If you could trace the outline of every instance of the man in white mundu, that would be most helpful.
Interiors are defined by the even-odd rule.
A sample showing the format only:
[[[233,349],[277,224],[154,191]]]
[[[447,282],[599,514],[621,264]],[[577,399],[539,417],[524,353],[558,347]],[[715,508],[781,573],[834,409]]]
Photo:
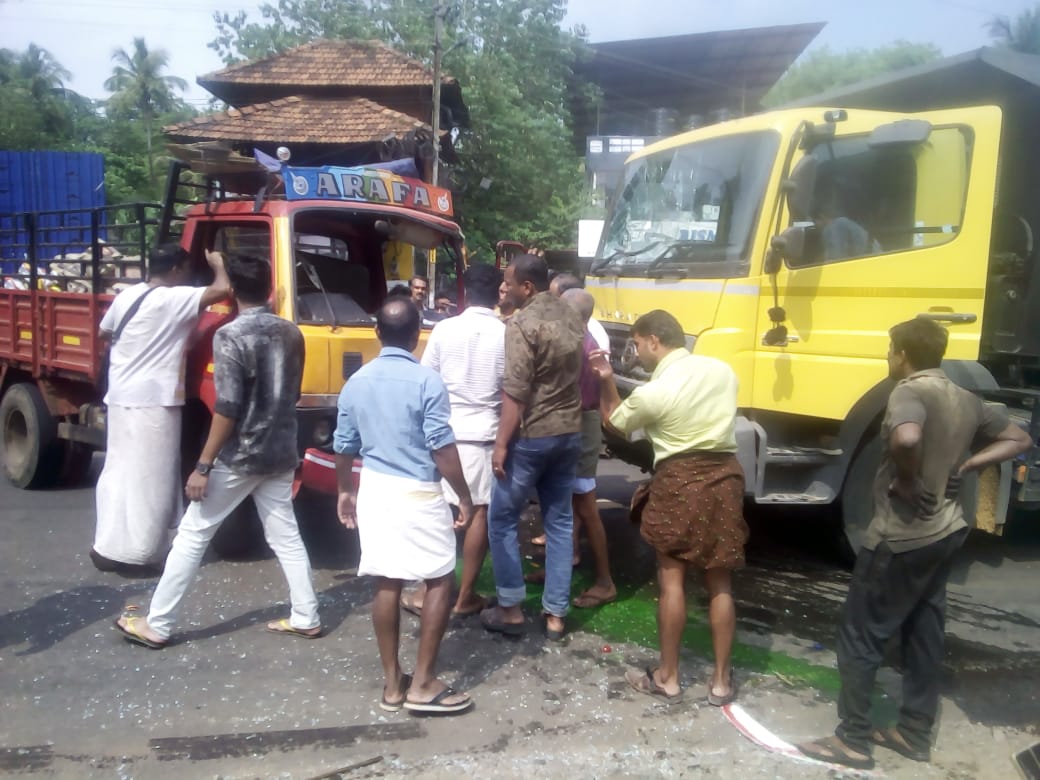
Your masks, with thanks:
[[[180,460],[181,414],[184,401],[185,347],[202,310],[228,296],[228,280],[220,253],[206,252],[206,258],[215,275],[212,284],[205,288],[187,286],[192,258],[179,244],[166,244],[149,252],[147,280],[118,294],[100,323],[100,338],[109,339],[118,334],[111,345],[106,402],[108,407],[106,458],[96,489],[97,527],[90,556],[98,570],[145,574],[150,567],[159,567],[169,547],[170,533],[182,511]]]
[[[419,364],[413,353],[418,343],[421,316],[411,301],[395,298],[387,301],[377,313],[376,332],[383,346],[379,356],[356,372],[340,392],[335,447],[339,488],[338,515],[344,526],[359,530],[361,555],[357,573],[377,578],[372,614],[385,680],[380,707],[388,712],[404,709],[423,712],[452,713],[466,711],[473,703],[468,694],[457,692],[434,676],[434,665],[451,610],[456,556],[455,528],[467,528],[474,510],[449,421],[451,411],[448,392],[438,373]],[[421,580],[426,586],[416,666],[413,675],[403,674],[399,661],[400,599],[403,582]],[[460,515],[455,523],[441,487],[442,475],[458,496]],[[353,458],[360,454],[363,464],[356,494],[352,474]]]

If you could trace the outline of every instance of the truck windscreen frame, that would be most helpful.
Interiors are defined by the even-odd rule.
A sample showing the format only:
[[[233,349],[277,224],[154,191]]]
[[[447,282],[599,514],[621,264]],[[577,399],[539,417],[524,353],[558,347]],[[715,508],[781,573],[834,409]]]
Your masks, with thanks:
[[[629,164],[606,225],[592,273],[631,276],[681,275],[685,277],[720,278],[746,276],[750,268],[749,247],[780,143],[780,134],[771,129],[702,140],[650,154]]]

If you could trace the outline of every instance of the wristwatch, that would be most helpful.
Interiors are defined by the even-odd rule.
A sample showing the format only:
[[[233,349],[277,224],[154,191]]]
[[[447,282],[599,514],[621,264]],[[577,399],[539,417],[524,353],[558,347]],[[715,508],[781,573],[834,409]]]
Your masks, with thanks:
[[[208,476],[213,467],[213,463],[205,463],[200,461],[196,464],[195,469],[196,472],[203,476]]]

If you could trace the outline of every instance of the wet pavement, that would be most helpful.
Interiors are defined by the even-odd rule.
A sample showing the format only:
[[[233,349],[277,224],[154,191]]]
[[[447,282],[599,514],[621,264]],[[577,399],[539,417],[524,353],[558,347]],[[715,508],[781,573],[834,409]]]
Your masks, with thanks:
[[[656,592],[652,557],[621,508],[642,475],[614,461],[601,461],[600,494],[620,600],[597,610],[573,611],[566,644],[546,645],[535,622],[519,641],[488,635],[474,618],[453,622],[442,646],[440,667],[447,682],[473,693],[476,711],[459,718],[422,718],[379,710],[382,679],[369,617],[372,583],[352,575],[357,559],[356,538],[332,522],[328,505],[310,500],[300,508],[327,636],[311,641],[264,632],[265,621],[286,616],[285,585],[275,560],[207,561],[186,601],[175,642],[161,652],[128,645],[110,627],[127,604],[145,605],[155,580],[132,580],[94,570],[87,557],[93,530],[93,493],[90,489],[29,493],[0,484],[0,518],[5,537],[0,557],[0,774],[52,777],[184,778],[455,777],[461,774],[495,777],[834,777],[835,769],[770,753],[746,740],[704,697],[710,654],[704,591],[692,577],[683,665],[684,702],[671,706],[629,691],[621,675],[629,667],[654,660]],[[879,750],[876,777],[1013,778],[1010,754],[1040,740],[1040,519],[1019,518],[1010,539],[971,537],[951,581],[942,711],[931,765],[919,765]],[[741,706],[766,728],[789,742],[828,734],[835,723],[834,631],[849,575],[833,556],[827,513],[755,511],[748,567],[735,578],[739,641],[734,654]],[[878,717],[894,717],[899,690],[898,657],[879,675]],[[411,668],[419,621],[402,617],[403,662]],[[587,551],[575,579],[575,594],[590,580]],[[528,615],[537,615],[538,592],[532,587]],[[537,549],[526,547],[530,566],[537,566]],[[525,538],[539,531],[534,521],[526,525]]]

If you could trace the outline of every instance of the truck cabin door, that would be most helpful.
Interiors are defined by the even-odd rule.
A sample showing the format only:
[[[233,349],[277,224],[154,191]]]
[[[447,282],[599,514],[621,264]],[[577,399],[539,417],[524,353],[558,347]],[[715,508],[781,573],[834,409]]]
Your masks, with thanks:
[[[834,125],[834,133],[809,142],[792,170],[777,277],[778,301],[785,315],[786,338],[777,338],[768,312],[775,304],[770,283],[762,283],[753,404],[756,408],[841,420],[865,392],[885,378],[890,326],[918,316],[932,317],[950,330],[947,359],[977,360],[979,352],[1002,115],[996,106],[917,113],[909,117],[850,110],[847,119]]]

